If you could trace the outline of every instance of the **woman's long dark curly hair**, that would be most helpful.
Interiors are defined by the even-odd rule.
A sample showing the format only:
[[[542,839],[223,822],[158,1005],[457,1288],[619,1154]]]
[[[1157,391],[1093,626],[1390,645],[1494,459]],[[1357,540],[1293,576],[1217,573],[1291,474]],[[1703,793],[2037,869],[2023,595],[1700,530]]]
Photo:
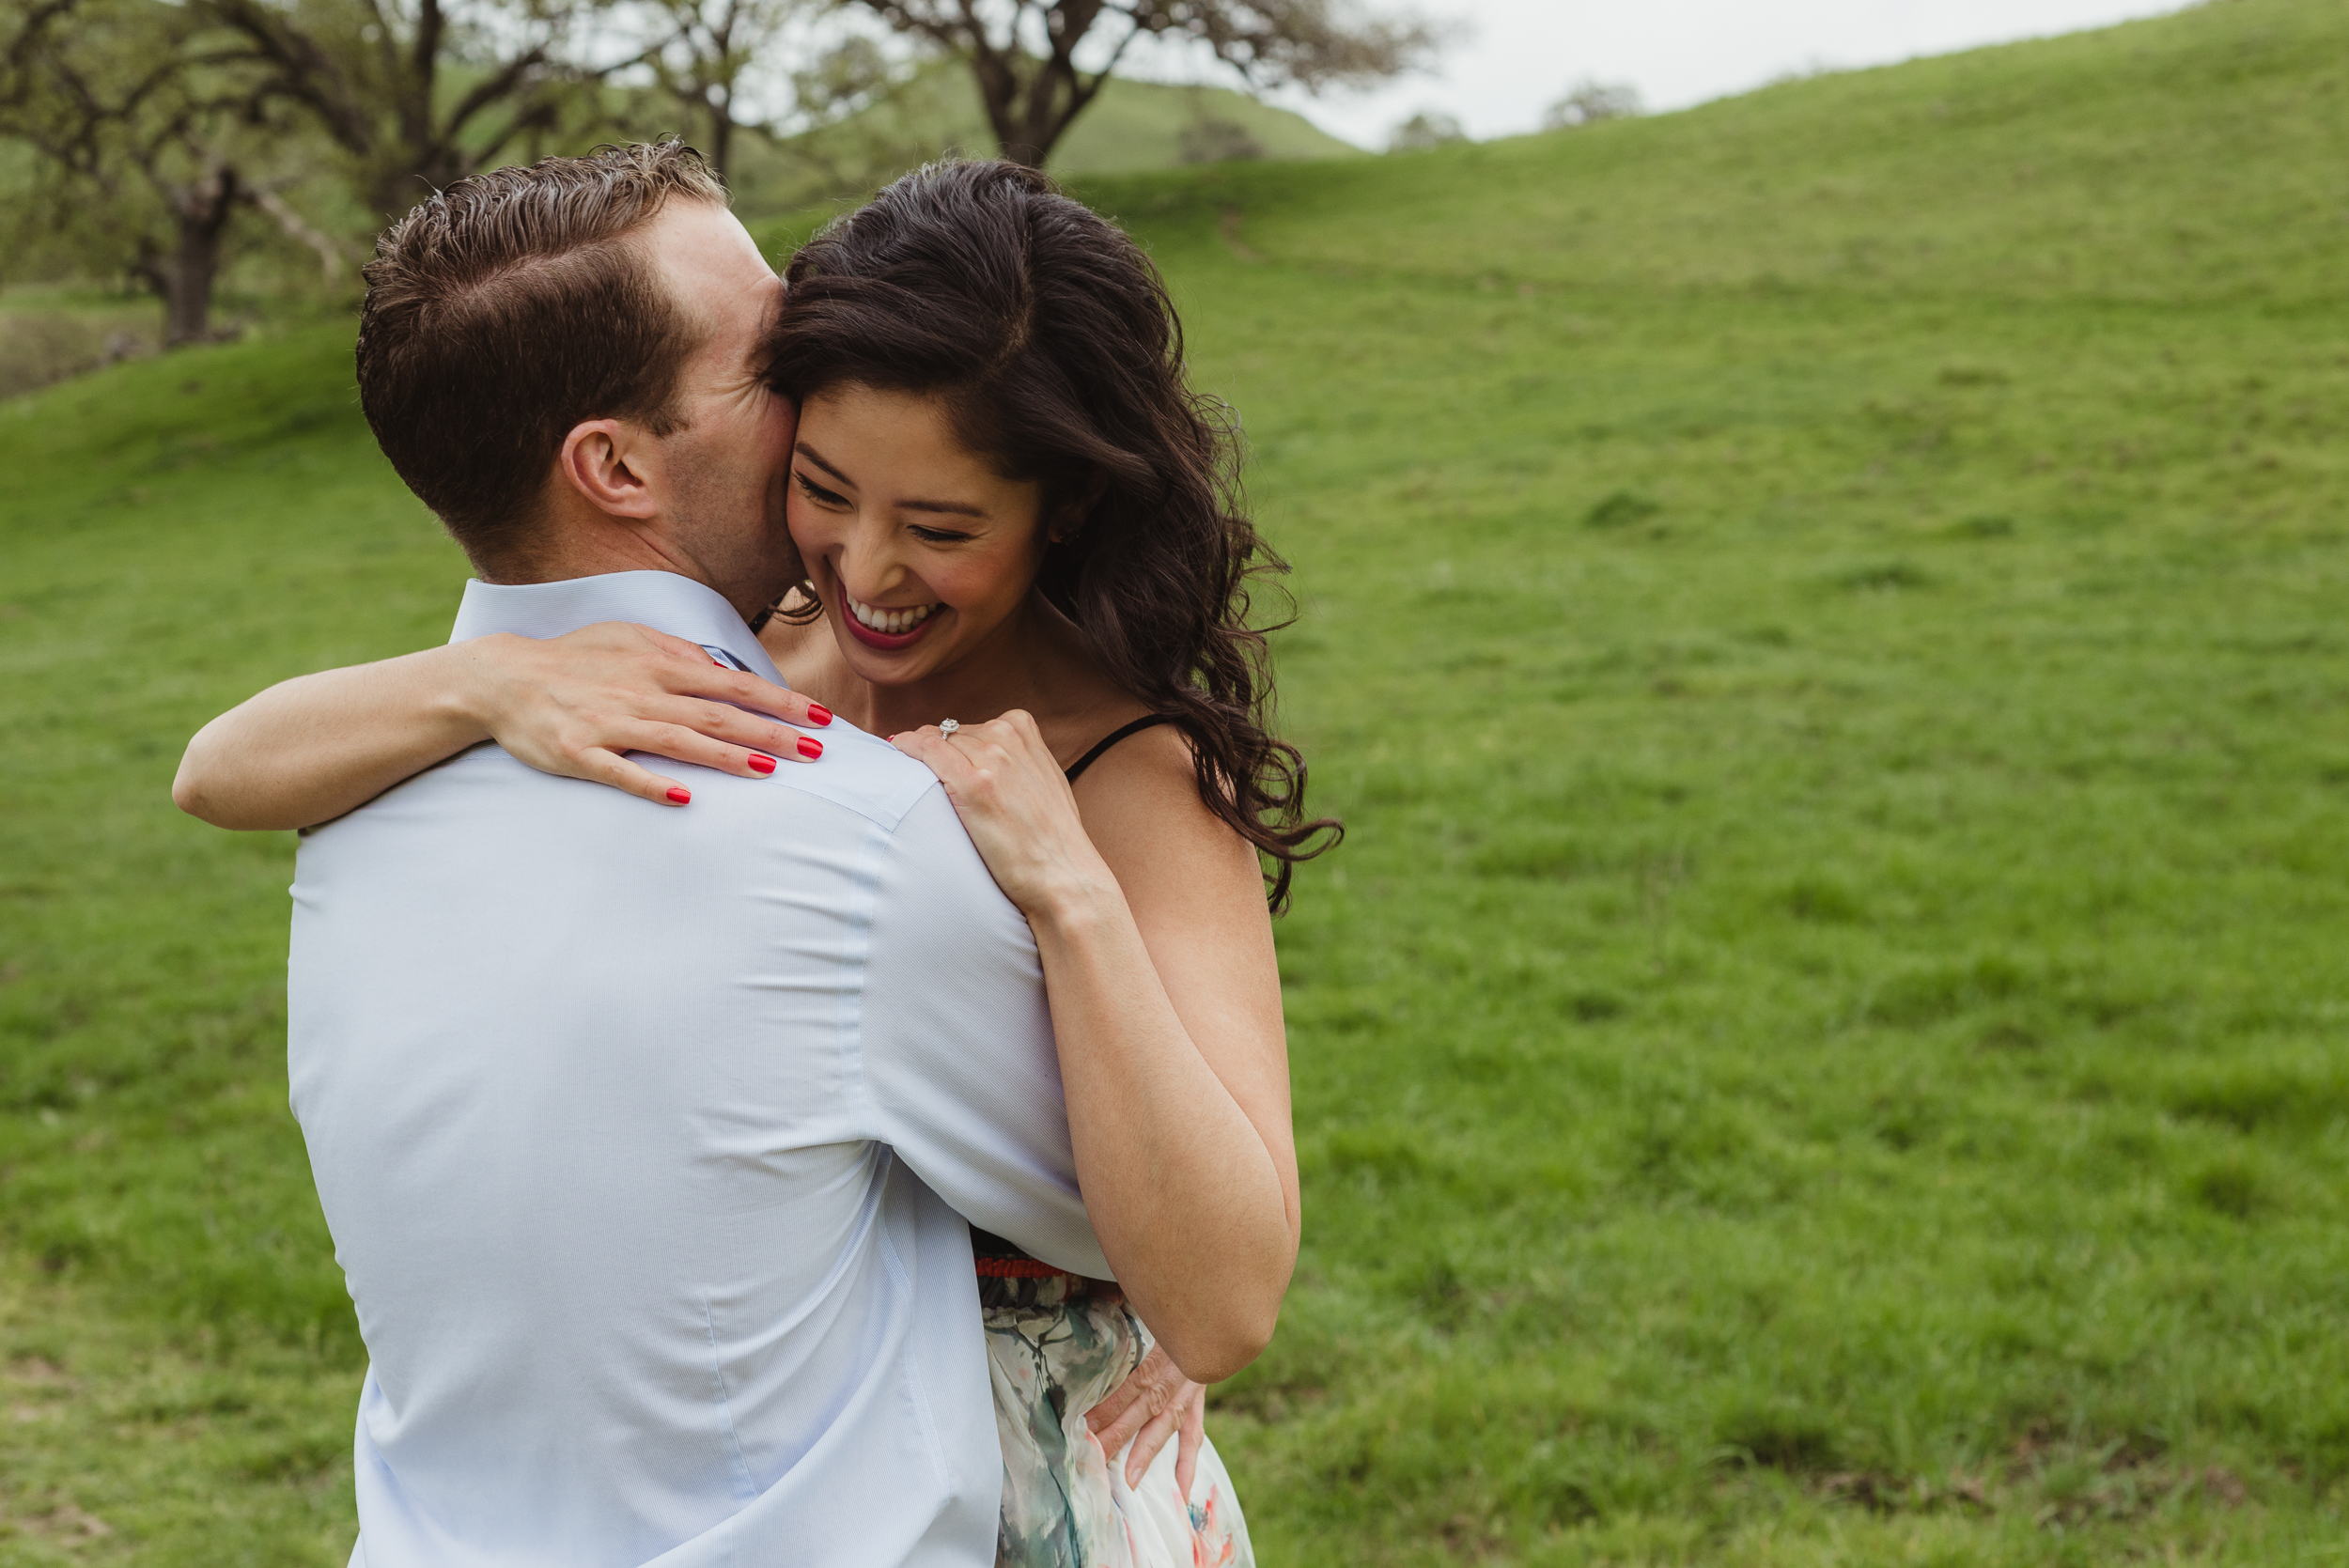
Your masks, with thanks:
[[[1343,831],[1336,820],[1304,818],[1305,767],[1298,750],[1268,728],[1273,686],[1263,631],[1247,624],[1251,580],[1285,570],[1241,509],[1237,440],[1226,407],[1186,385],[1181,326],[1159,272],[1131,239],[1034,171],[1006,162],[937,163],[903,177],[801,248],[786,269],[787,295],[771,339],[770,382],[794,399],[848,385],[940,397],[963,442],[1007,478],[1040,483],[1045,519],[1081,507],[1081,520],[1046,551],[1037,587],[1084,631],[1109,677],[1188,736],[1202,800],[1267,858],[1271,908],[1285,907],[1294,864],[1333,846]],[[785,616],[812,620],[822,609],[804,596]]]

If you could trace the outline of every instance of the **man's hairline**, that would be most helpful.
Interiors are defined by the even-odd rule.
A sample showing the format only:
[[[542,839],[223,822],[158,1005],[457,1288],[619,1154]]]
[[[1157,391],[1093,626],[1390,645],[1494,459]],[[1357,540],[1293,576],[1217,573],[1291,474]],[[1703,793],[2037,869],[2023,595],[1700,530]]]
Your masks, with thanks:
[[[677,199],[695,201],[721,212],[731,213],[731,203],[723,192],[709,194],[681,187],[661,191],[657,201],[630,225],[606,237],[543,259],[559,264],[599,250],[620,254],[626,264],[640,269],[643,277],[685,325],[692,341],[678,356],[667,394],[654,414],[669,414],[677,406],[677,382],[686,364],[708,347],[718,332],[718,322],[685,300],[661,265],[647,240],[648,233]],[[487,582],[499,582],[535,552],[529,546],[545,542],[538,536],[557,487],[565,483],[561,456],[581,425],[605,422],[612,416],[596,416],[579,421],[564,431],[539,487],[525,513],[512,520],[530,540],[497,561],[476,560],[470,562]],[[692,420],[683,419],[655,440],[665,441],[691,428]],[[635,425],[649,431],[649,423],[637,417],[612,422]]]
[[[609,243],[627,248],[634,264],[640,265],[687,327],[692,340],[677,360],[678,368],[707,348],[718,328],[718,320],[698,310],[683,297],[660,265],[649,242],[649,232],[671,209],[671,202],[678,198],[696,201],[722,213],[731,214],[730,201],[723,191],[713,195],[679,188],[662,192],[655,205],[632,224],[614,236]]]

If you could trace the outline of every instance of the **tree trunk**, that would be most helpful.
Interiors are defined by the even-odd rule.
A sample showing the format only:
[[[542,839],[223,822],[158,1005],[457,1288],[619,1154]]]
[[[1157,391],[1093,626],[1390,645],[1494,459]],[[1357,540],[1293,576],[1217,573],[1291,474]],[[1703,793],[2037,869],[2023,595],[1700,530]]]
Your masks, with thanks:
[[[1050,63],[1031,67],[1023,82],[1019,68],[1008,65],[995,74],[980,73],[982,91],[1003,159],[1040,171],[1072,115],[1055,115],[1058,81]]]
[[[732,142],[736,124],[732,114],[735,86],[744,64],[734,54],[733,41],[737,26],[741,21],[741,0],[730,0],[722,17],[710,30],[710,58],[716,62],[716,70],[700,89],[700,98],[710,113],[709,145],[705,150],[708,162],[723,185],[728,180]]]
[[[1003,158],[1040,171],[1063,134],[1091,101],[1106,79],[1106,70],[1088,84],[1066,48],[1056,47],[1053,53],[1040,59],[1024,57],[1015,49],[972,55],[971,65]],[[1099,8],[1083,7],[1073,32],[1079,37]]]
[[[982,49],[967,57],[1000,152],[1005,160],[1040,169],[1045,149],[1029,147],[1015,106],[1021,94],[1021,85],[1013,54]]]
[[[732,141],[736,126],[731,116],[731,102],[729,94],[713,102],[710,113],[709,146],[707,149],[707,162],[723,184],[728,179]]]
[[[380,225],[396,224],[415,208],[475,171],[463,149],[447,137],[435,137],[428,127],[386,138],[376,153],[366,189]]]
[[[244,194],[235,170],[222,165],[200,181],[167,192],[176,220],[176,245],[167,256],[149,256],[139,268],[139,272],[164,305],[163,346],[173,348],[209,341],[212,337],[210,318],[226,228],[234,210]]]
[[[205,342],[210,335],[210,314],[217,270],[218,241],[183,227],[179,247],[166,267],[163,292],[165,322],[163,341],[167,349]]]
[[[1075,116],[1080,103],[1079,80],[1071,63],[1057,54],[1038,63],[1029,80],[1022,148],[1034,148],[1034,162],[1030,166],[1041,169],[1050,153]]]

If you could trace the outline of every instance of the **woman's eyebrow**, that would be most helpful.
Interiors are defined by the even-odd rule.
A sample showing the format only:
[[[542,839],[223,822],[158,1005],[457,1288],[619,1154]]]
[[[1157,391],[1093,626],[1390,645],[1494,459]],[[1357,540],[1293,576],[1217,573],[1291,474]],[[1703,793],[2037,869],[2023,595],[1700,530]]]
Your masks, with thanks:
[[[846,484],[853,486],[854,481],[803,442],[795,442],[795,453],[805,458],[827,474]]]

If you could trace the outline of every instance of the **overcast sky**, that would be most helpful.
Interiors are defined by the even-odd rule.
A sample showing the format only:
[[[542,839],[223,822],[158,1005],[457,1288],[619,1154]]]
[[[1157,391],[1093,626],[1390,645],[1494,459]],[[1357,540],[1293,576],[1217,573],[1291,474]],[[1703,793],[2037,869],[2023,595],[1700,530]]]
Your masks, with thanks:
[[[1372,94],[1314,99],[1298,92],[1277,99],[1345,139],[1378,148],[1395,124],[1423,108],[1450,112],[1478,139],[1529,132],[1569,85],[1584,78],[1632,84],[1650,109],[1676,108],[1751,88],[1792,70],[1879,64],[2009,39],[2073,31],[2180,9],[2179,0],[1417,0],[1422,14],[1466,23],[1469,35],[1445,52],[1436,75],[1409,77]]]

